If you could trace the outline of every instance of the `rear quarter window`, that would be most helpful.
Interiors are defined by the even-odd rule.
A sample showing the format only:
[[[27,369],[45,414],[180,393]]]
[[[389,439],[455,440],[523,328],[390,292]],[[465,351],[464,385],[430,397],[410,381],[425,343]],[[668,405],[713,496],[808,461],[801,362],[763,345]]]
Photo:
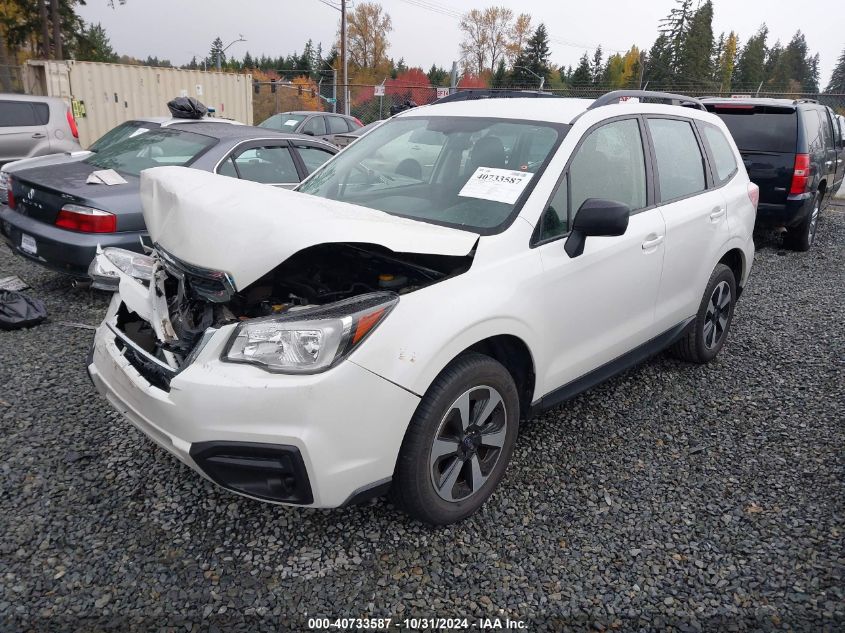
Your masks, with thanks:
[[[725,182],[735,174],[738,168],[733,150],[729,142],[722,132],[718,127],[705,123],[701,123],[702,134],[713,158],[717,181],[721,184]]]
[[[712,111],[723,120],[741,151],[760,151],[784,153],[796,153],[798,116],[795,109],[762,107],[757,106],[745,107],[739,104],[734,106],[715,107]]]

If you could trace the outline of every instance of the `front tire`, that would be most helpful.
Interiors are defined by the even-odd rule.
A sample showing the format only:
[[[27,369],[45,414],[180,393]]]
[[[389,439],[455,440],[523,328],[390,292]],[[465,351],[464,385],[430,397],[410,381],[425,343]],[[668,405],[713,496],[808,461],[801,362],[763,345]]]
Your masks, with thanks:
[[[462,520],[477,511],[490,496],[502,478],[512,453],[518,431],[519,411],[519,397],[513,378],[502,365],[490,357],[476,353],[469,353],[453,361],[437,378],[425,394],[409,425],[398,458],[390,494],[392,501],[412,517],[434,525],[444,525]]]
[[[731,269],[723,264],[718,264],[711,275],[694,321],[680,340],[670,348],[670,352],[679,359],[700,364],[711,361],[718,354],[725,342],[732,321],[737,294],[736,286],[737,282]]]
[[[813,199],[811,211],[805,219],[798,226],[793,229],[789,229],[784,237],[784,244],[792,250],[803,252],[808,251],[814,243],[818,226],[818,221],[820,214],[821,196],[818,191]]]

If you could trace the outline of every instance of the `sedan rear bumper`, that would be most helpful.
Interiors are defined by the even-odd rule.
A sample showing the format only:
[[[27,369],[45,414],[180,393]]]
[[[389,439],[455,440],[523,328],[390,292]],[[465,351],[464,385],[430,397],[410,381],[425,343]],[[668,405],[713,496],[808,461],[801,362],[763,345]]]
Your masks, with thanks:
[[[13,252],[52,270],[80,278],[87,278],[88,266],[95,257],[97,246],[122,248],[138,252],[142,251],[140,238],[145,232],[136,231],[116,233],[83,233],[67,230],[35,220],[10,209],[5,206],[0,206],[0,233]],[[25,234],[34,240],[34,253],[31,245],[27,248],[21,244]]]

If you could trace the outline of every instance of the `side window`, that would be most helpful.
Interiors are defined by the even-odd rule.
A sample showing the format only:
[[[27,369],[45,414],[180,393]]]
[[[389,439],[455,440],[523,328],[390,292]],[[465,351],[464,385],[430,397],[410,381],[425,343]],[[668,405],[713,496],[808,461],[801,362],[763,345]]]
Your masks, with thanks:
[[[628,119],[609,123],[593,131],[585,138],[571,162],[568,173],[558,186],[541,221],[540,240],[544,240],[564,234],[569,231],[570,223],[584,201],[590,198],[610,199],[628,205],[632,211],[646,207],[646,188],[645,161],[639,125],[636,119]]]
[[[30,127],[39,125],[36,119],[36,113],[30,102],[8,101],[0,101],[0,127]]]
[[[328,133],[333,134],[338,134],[347,133],[349,130],[346,120],[341,117],[333,116],[326,117],[329,124],[329,128]]]
[[[326,135],[326,129],[324,119],[322,116],[314,116],[305,123],[302,129],[302,133],[311,133],[316,136]]]
[[[326,150],[315,147],[305,146],[296,146],[296,150],[302,159],[306,167],[308,174],[312,173],[314,171],[333,156],[332,153]]]
[[[48,104],[44,103],[32,103],[35,113],[36,124],[41,125],[47,125],[49,121],[50,117],[50,109]]]
[[[737,165],[734,153],[728,141],[720,129],[715,126],[704,123],[700,127],[714,161],[717,178],[719,183],[723,183],[729,179],[737,170]]]
[[[654,146],[661,201],[668,201],[705,190],[704,161],[696,138],[690,123],[686,121],[667,119],[647,119]]]
[[[821,126],[821,133],[823,144],[825,149],[830,149],[835,147],[834,145],[832,133],[832,127],[827,112],[824,110],[816,110],[819,117]]]
[[[299,178],[294,161],[287,147],[270,146],[247,149],[240,153],[234,160],[241,178],[245,180],[269,184],[286,184],[299,182]]]
[[[236,171],[233,160],[231,156],[229,156],[221,163],[217,169],[217,173],[223,175],[236,178],[238,177],[237,171]]]

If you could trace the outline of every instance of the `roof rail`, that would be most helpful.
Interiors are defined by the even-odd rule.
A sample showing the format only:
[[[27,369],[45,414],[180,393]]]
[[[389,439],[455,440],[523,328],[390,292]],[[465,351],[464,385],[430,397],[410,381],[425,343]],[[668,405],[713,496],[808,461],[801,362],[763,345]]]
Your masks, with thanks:
[[[607,105],[617,103],[624,98],[635,98],[668,101],[673,105],[677,103],[679,105],[696,108],[706,111],[706,108],[699,99],[677,94],[661,92],[640,90],[617,90],[605,94],[599,97],[587,108],[588,110]]]
[[[806,98],[800,98],[793,101],[794,104],[803,103],[812,103],[819,104],[818,100],[814,99]]]
[[[460,90],[436,100],[432,103],[445,103],[449,102],[495,98],[554,98],[559,96],[551,93],[524,90],[502,89],[467,89],[465,90]]]

